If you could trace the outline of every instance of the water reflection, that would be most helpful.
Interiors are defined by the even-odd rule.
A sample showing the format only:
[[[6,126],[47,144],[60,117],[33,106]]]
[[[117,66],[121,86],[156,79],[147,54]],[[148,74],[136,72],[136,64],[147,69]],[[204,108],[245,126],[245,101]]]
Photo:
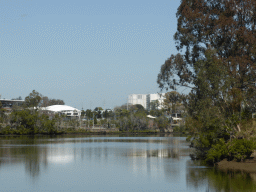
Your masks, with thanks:
[[[213,191],[220,192],[218,191],[228,192],[232,191],[233,192],[242,192],[240,191],[247,192],[256,191],[256,173],[249,173],[238,171],[221,171],[217,169],[213,168],[198,168],[195,166],[191,166],[189,165],[187,171],[187,177],[186,175],[187,184],[189,187],[193,187],[195,189],[202,192],[204,187],[205,191]],[[188,162],[188,164],[191,164],[191,162]]]
[[[136,151],[138,150],[131,150],[126,153],[126,156],[138,157],[142,157],[146,158],[151,157],[168,158],[175,158],[179,159],[180,155],[179,157],[179,150],[175,149],[163,149],[159,150],[148,150],[144,151],[140,150]]]
[[[165,182],[174,185],[180,184],[180,190],[195,191],[256,191],[256,174],[236,172],[223,172],[212,168],[204,167],[191,161],[189,157],[191,150],[185,140],[185,138],[171,137],[72,137],[68,138],[58,137],[2,137],[0,140],[0,174],[8,166],[15,167],[24,166],[26,175],[32,178],[36,178],[40,181],[40,175],[44,177],[47,169],[50,174],[57,174],[57,177],[63,177],[53,170],[65,170],[62,174],[66,175],[70,174],[71,169],[73,175],[79,175],[79,171],[88,173],[88,181],[92,177],[99,177],[105,174],[105,178],[100,178],[104,184],[104,180],[110,174],[120,173],[122,176],[131,174],[133,178],[139,179],[144,177],[149,179],[148,184],[154,183]],[[76,181],[69,177],[68,179],[74,182]],[[107,179],[106,182],[111,182]],[[188,188],[184,189],[185,185]]]
[[[16,138],[14,137],[3,137],[0,141],[0,167],[1,167],[7,164],[24,164],[26,170],[30,176],[34,177],[38,176],[41,169],[46,169],[49,163],[58,164],[62,165],[74,162],[78,158],[83,160],[107,163],[109,159],[124,157],[136,157],[145,158],[145,160],[140,160],[139,166],[145,165],[146,167],[147,173],[151,172],[150,157],[165,158],[169,158],[180,159],[180,153],[187,153],[188,149],[184,147],[183,149],[180,143],[185,144],[184,140],[179,140],[172,138],[168,139],[160,138],[85,138],[55,138],[21,137]],[[128,164],[135,170],[138,162],[128,160]],[[146,143],[143,145],[138,145],[138,143]],[[121,145],[116,145],[117,142]]]

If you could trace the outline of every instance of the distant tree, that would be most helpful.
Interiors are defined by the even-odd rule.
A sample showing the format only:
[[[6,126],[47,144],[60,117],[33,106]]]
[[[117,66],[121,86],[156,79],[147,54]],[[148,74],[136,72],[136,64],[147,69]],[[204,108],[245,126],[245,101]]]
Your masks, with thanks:
[[[62,100],[58,99],[50,99],[49,101],[49,105],[63,105],[66,103]]]
[[[43,96],[42,99],[42,107],[46,107],[49,106],[49,98],[47,96]]]
[[[4,113],[5,111],[3,107],[1,101],[0,104],[0,122],[2,123],[4,121],[5,115]]]
[[[42,95],[38,92],[34,90],[25,98],[25,106],[27,107],[31,107],[35,108],[33,107],[38,107],[40,104],[42,100]]]
[[[20,96],[16,98],[11,99],[14,100],[22,100],[22,97]]]
[[[157,100],[150,102],[150,109],[153,110],[158,110],[159,106],[159,101]]]
[[[83,110],[81,110],[81,115],[83,118],[86,114],[87,113]]]
[[[42,107],[45,107],[53,105],[65,105],[65,102],[63,100],[57,99],[50,99],[46,96],[43,96],[42,99]]]
[[[97,118],[102,118],[102,114],[103,110],[102,107],[96,107],[94,110],[95,114]]]
[[[102,111],[104,109],[101,107],[97,107],[93,110],[96,111]]]
[[[109,117],[109,113],[106,109],[103,113],[103,117],[106,118],[108,118]]]
[[[163,106],[167,111],[172,113],[172,112],[176,113],[179,106],[181,106],[181,96],[178,92],[174,91],[170,91],[172,92],[167,92],[164,97]]]
[[[161,117],[156,118],[157,125],[160,130],[162,130],[168,127],[169,124],[170,126],[170,124],[167,118],[163,116],[159,116]]]
[[[88,119],[89,117],[89,119],[93,118],[93,112],[89,109],[88,108],[85,112],[85,113]]]
[[[135,104],[134,106],[138,109],[136,110],[143,111],[146,109],[140,104]]]
[[[94,123],[96,126],[97,122],[97,118],[95,114],[94,119]]]
[[[161,117],[159,116],[163,115],[163,110],[150,110],[149,114],[155,117]]]

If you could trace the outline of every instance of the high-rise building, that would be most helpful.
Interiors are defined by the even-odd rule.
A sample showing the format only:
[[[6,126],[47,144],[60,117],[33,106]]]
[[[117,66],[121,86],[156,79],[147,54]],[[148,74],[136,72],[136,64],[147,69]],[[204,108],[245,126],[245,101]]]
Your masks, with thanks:
[[[145,109],[149,110],[152,109],[151,103],[153,102],[157,102],[157,106],[155,106],[159,109],[162,109],[163,107],[163,102],[165,98],[164,95],[165,97],[165,93],[160,93],[162,94],[155,93],[157,94],[147,94],[147,108]]]
[[[145,94],[132,94],[128,96],[128,104],[132,104],[133,105],[138,104],[142,105],[146,110],[147,106],[146,97],[147,95]]]
[[[160,93],[162,94],[155,93],[157,94],[132,94],[128,96],[128,104],[129,104],[133,105],[138,104],[142,105],[145,109],[150,110],[152,106],[150,106],[152,102],[158,101],[158,109],[162,109],[163,107],[163,102],[165,93]]]

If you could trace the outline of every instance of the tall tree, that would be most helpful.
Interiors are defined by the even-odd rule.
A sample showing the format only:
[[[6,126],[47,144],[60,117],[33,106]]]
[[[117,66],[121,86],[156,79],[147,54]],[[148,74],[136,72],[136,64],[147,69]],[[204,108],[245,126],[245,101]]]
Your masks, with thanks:
[[[248,122],[250,115],[246,115],[248,110],[254,108],[256,88],[256,31],[255,27],[256,21],[256,0],[182,0],[176,15],[178,20],[177,31],[174,36],[179,54],[173,55],[162,65],[157,81],[161,89],[169,89],[176,90],[177,87],[182,86],[187,87],[191,89],[189,95],[182,97],[190,119],[189,125],[197,134],[194,144],[201,151],[200,155],[205,156],[208,150],[222,138],[227,142],[230,137],[235,135],[243,129],[243,122]],[[181,51],[185,51],[183,55]]]
[[[164,97],[163,106],[167,111],[173,113],[171,112],[175,113],[178,109],[179,106],[181,106],[181,98],[179,93],[175,91],[170,91],[172,92],[167,92]]]
[[[202,79],[204,73],[214,78],[204,80],[212,90],[210,97],[213,99],[213,103],[223,103],[222,108],[231,112],[231,114],[238,113],[241,120],[242,107],[251,103],[251,97],[256,91],[255,83],[256,77],[256,32],[255,28],[256,20],[256,0],[231,0],[227,1],[221,0],[182,0],[177,12],[178,24],[177,31],[174,37],[176,41],[178,51],[186,50],[184,56],[179,53],[170,57],[161,68],[161,71],[158,76],[158,83],[161,89],[167,88],[176,89],[176,86],[184,86],[192,89],[191,93],[196,94],[198,99],[201,99],[209,89],[202,89],[204,85]],[[210,71],[209,65],[215,65],[216,71]],[[238,122],[237,126],[240,131],[240,126]],[[211,58],[212,62],[206,61]],[[222,79],[217,78],[220,74]]]
[[[42,98],[42,95],[38,92],[34,90],[25,98],[25,103],[26,107],[38,107],[41,102]]]
[[[45,107],[53,105],[65,105],[65,102],[63,100],[57,99],[50,99],[46,96],[43,96],[42,99],[42,107]]]

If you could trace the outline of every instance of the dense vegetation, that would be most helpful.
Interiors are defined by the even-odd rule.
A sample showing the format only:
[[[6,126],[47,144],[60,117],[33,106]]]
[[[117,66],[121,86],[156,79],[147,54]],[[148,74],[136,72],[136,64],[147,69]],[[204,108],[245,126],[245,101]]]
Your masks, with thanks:
[[[61,120],[64,117],[57,114],[55,115],[50,115],[40,110],[39,111],[39,106],[45,106],[44,98],[41,94],[33,90],[25,99],[23,106],[13,106],[10,114],[4,113],[6,112],[2,105],[0,101],[0,134],[4,135],[9,134],[25,135],[46,134],[56,134],[63,133],[63,130],[60,130]],[[64,103],[61,99],[56,101],[61,101]]]
[[[9,134],[25,135],[46,134],[59,134],[67,132],[84,132],[88,131],[86,128],[98,127],[113,128],[122,132],[161,132],[170,131],[170,120],[165,116],[171,112],[174,112],[181,109],[180,98],[178,92],[171,92],[165,95],[164,109],[159,109],[159,102],[152,102],[150,111],[145,110],[143,106],[138,104],[136,105],[124,105],[115,107],[114,110],[106,110],[104,111],[102,107],[97,107],[93,110],[88,109],[81,112],[81,119],[68,117],[62,114],[49,113],[41,108],[49,105],[50,104],[64,104],[64,101],[57,99],[49,99],[34,90],[25,98],[25,103],[21,106],[12,106],[11,112],[5,112],[6,109],[2,107],[0,102],[0,134],[4,135]],[[150,119],[146,116],[149,114],[157,118],[154,119]],[[172,103],[171,108],[170,107],[170,102]]]
[[[183,95],[183,104],[187,111],[186,128],[191,132],[192,146],[196,148],[195,158],[202,159],[211,164],[218,162],[224,158],[242,160],[249,157],[254,149],[255,130],[255,121],[252,115],[255,111],[256,79],[256,32],[255,28],[256,20],[256,0],[231,0],[227,1],[219,0],[182,0],[176,15],[178,19],[177,31],[174,36],[177,44],[178,55],[172,55],[162,66],[157,81],[161,89],[175,89],[180,86],[187,87],[190,91],[188,95]]]

